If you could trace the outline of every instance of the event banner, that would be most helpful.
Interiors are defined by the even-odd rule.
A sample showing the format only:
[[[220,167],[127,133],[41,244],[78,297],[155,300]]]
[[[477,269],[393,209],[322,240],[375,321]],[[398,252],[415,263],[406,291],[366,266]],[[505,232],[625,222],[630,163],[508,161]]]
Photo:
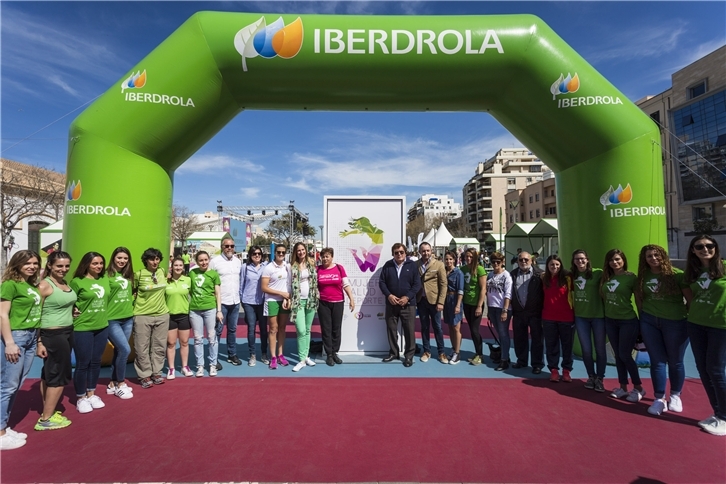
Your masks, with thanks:
[[[334,249],[334,262],[343,266],[351,284],[356,306],[354,312],[350,312],[346,303],[343,320],[341,344],[341,353],[388,353],[389,349],[384,315],[385,309],[385,298],[379,288],[379,275],[385,262],[392,258],[391,248],[394,243],[405,242],[405,197],[363,197],[325,196],[324,201],[324,245]]]

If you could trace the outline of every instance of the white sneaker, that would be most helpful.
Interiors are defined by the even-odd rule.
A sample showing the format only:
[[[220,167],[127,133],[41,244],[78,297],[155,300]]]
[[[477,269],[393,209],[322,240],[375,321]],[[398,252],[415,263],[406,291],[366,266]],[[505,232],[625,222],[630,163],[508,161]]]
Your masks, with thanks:
[[[254,367],[256,364],[256,357],[255,355],[251,355],[248,361],[248,366],[250,367]]]
[[[190,366],[183,366],[181,372],[182,370],[182,374],[186,377],[190,377],[194,376],[194,374],[189,367]]]
[[[210,365],[209,371],[209,375],[210,377],[214,377],[217,376],[217,370],[216,365]]]
[[[297,363],[292,370],[293,372],[297,372],[299,371],[306,366],[304,361],[300,361],[302,362]]]
[[[0,450],[10,450],[20,448],[26,444],[26,440],[19,438],[12,434],[7,432],[6,428],[6,433],[2,436],[0,436]]]
[[[308,366],[316,366],[316,365],[315,361],[308,357],[306,359],[304,363]]]
[[[718,418],[713,415],[709,417],[708,418],[698,422],[698,424],[700,427],[705,429],[708,425],[712,424],[712,423]]]
[[[115,395],[121,399],[129,399],[133,398],[133,393],[130,386],[124,385],[119,385],[116,390]]]
[[[27,434],[22,432],[18,432],[14,430],[9,427],[6,428],[6,433],[12,435],[17,438],[25,440],[26,438],[27,440]]]
[[[171,380],[175,379],[175,369],[173,368],[168,368],[168,372],[166,378],[167,380]]]
[[[460,362],[460,358],[459,353],[453,353],[449,361],[450,366],[451,365],[455,365],[459,363]]]
[[[113,385],[111,386],[107,386],[106,389],[106,394],[109,395],[113,395],[115,394],[117,390],[117,386]]]
[[[202,366],[198,366],[197,369],[196,373],[196,377],[203,377],[204,375],[204,367]],[[215,370],[216,372],[216,367]]]
[[[643,392],[636,390],[638,389],[633,388],[628,394],[626,398],[628,402],[636,403],[640,401],[646,394],[645,388],[641,391]]]
[[[667,406],[665,399],[655,399],[652,405],[647,410],[649,414],[656,415],[660,415],[668,411]]]
[[[703,427],[705,431],[713,435],[720,436],[726,436],[726,420],[723,420],[717,417],[713,417],[712,421],[710,423]]]
[[[629,393],[625,390],[619,387],[617,387],[611,392],[610,396],[617,399],[623,399],[627,397],[628,397]]]
[[[78,412],[82,414],[89,413],[93,411],[93,407],[91,403],[88,398],[84,397],[79,397],[77,403],[77,408]]]
[[[681,413],[683,410],[682,402],[680,396],[676,395],[670,395],[670,400],[668,404],[668,410],[678,413]]]
[[[90,397],[88,397],[88,401],[89,401],[93,409],[99,409],[105,407],[105,403],[95,394]]]

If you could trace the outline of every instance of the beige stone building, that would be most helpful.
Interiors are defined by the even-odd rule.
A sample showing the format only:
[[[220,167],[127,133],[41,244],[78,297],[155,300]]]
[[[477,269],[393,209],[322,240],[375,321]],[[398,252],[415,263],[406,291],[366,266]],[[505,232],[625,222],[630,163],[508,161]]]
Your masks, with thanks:
[[[726,157],[726,45],[672,74],[672,87],[658,95],[645,97],[635,103],[661,127],[661,145],[663,157],[664,183],[669,251],[671,257],[685,258],[691,237],[707,229],[726,248]]]
[[[478,163],[475,174],[463,187],[464,215],[471,233],[475,233],[478,240],[484,241],[490,233],[505,233],[507,229],[506,208],[505,195],[512,190],[523,190],[530,185],[543,180],[543,172],[550,170],[532,152],[525,148],[502,148],[491,158],[483,162]]]
[[[506,231],[509,231],[515,223],[522,222],[535,223],[544,218],[557,218],[557,211],[555,181],[554,173],[550,170],[543,172],[541,181],[536,182],[522,189],[513,189],[505,195],[506,213]]]

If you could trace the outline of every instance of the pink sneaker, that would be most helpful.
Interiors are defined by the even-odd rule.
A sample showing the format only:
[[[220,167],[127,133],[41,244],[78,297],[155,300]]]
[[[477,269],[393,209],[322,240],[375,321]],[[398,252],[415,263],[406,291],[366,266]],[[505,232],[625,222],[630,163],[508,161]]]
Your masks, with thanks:
[[[276,370],[277,368],[277,359],[274,357],[272,357],[269,364],[269,368],[272,370]]]
[[[288,366],[289,364],[288,362],[283,355],[279,355],[277,358],[278,363],[282,366]]]

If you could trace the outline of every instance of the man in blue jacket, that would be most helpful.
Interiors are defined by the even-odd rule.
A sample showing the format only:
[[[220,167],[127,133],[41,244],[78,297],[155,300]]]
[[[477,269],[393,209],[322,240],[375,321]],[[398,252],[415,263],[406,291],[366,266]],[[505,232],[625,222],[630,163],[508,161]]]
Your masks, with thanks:
[[[412,365],[416,347],[415,338],[416,295],[422,287],[417,265],[414,261],[407,260],[405,246],[399,242],[392,246],[393,259],[386,262],[381,271],[379,282],[379,286],[386,299],[385,317],[386,321],[389,345],[389,356],[383,359],[383,363],[401,359],[397,342],[397,326],[400,318],[404,337],[405,348],[403,365],[408,368]]]

